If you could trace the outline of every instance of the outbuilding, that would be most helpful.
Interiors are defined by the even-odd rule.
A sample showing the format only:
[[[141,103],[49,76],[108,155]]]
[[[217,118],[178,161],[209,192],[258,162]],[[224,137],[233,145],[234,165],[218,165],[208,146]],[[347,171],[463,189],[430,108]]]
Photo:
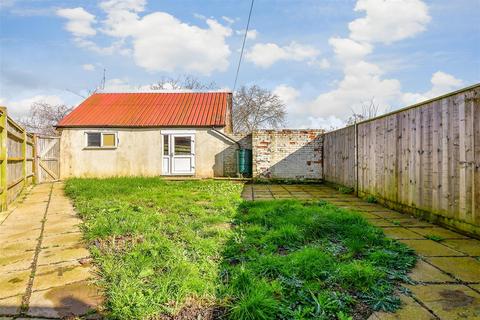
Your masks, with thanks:
[[[234,174],[236,144],[231,135],[232,131],[232,94],[228,92],[181,92],[167,93],[150,92],[146,93],[97,93],[90,96],[58,123],[57,128],[61,132],[60,163],[60,178],[81,177],[146,176],[193,176],[202,178]]]

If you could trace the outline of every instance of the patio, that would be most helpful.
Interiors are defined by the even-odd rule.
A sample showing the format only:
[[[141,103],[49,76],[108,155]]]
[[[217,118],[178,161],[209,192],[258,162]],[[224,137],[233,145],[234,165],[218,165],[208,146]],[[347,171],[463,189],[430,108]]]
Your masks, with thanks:
[[[320,200],[325,200],[339,207],[355,210],[371,223],[382,229],[387,236],[404,243],[416,251],[419,257],[419,261],[410,276],[414,283],[406,286],[411,291],[411,295],[402,295],[403,307],[396,314],[374,313],[369,319],[468,319],[480,319],[480,241],[450,230],[386,208],[378,204],[369,203],[352,195],[344,194],[333,188],[323,185],[250,184],[245,186],[242,195],[244,199],[254,201],[281,199]]]

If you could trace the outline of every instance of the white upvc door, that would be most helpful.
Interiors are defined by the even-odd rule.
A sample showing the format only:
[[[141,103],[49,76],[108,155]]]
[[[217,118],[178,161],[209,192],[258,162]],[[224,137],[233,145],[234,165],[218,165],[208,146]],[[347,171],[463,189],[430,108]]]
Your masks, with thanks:
[[[191,175],[195,173],[195,135],[193,134],[178,133],[173,134],[164,135],[164,147],[163,166],[163,173],[171,175]],[[165,146],[168,142],[168,147]]]

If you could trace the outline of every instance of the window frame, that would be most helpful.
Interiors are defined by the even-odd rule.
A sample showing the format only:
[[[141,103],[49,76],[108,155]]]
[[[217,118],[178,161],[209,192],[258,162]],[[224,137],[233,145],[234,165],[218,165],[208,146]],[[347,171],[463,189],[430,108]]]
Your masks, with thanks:
[[[85,131],[84,134],[85,138],[84,145],[85,145],[84,149],[106,149],[106,150],[110,149],[114,149],[118,148],[119,141],[118,136],[118,132],[114,131],[99,131],[91,130],[89,131]],[[100,133],[100,146],[88,146],[88,134],[97,134]],[[104,146],[103,143],[104,139],[103,138],[104,135],[114,135],[114,139],[115,145],[113,146]]]

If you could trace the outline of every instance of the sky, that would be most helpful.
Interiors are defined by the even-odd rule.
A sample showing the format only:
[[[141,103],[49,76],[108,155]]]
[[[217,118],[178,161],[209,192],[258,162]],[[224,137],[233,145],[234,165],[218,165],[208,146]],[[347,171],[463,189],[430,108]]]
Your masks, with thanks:
[[[342,126],[352,113],[361,111],[363,106],[373,101],[380,113],[392,111],[448,92],[480,82],[480,0],[294,0],[255,0],[237,87],[255,84],[272,91],[285,102],[287,110],[286,128],[333,128]],[[0,104],[7,106],[10,114],[17,119],[25,116],[33,102],[76,105],[100,84],[106,68],[106,91],[144,91],[161,78],[189,74],[207,82],[214,81],[222,90],[232,90],[251,0],[106,0],[96,1],[62,0],[0,0]]]

